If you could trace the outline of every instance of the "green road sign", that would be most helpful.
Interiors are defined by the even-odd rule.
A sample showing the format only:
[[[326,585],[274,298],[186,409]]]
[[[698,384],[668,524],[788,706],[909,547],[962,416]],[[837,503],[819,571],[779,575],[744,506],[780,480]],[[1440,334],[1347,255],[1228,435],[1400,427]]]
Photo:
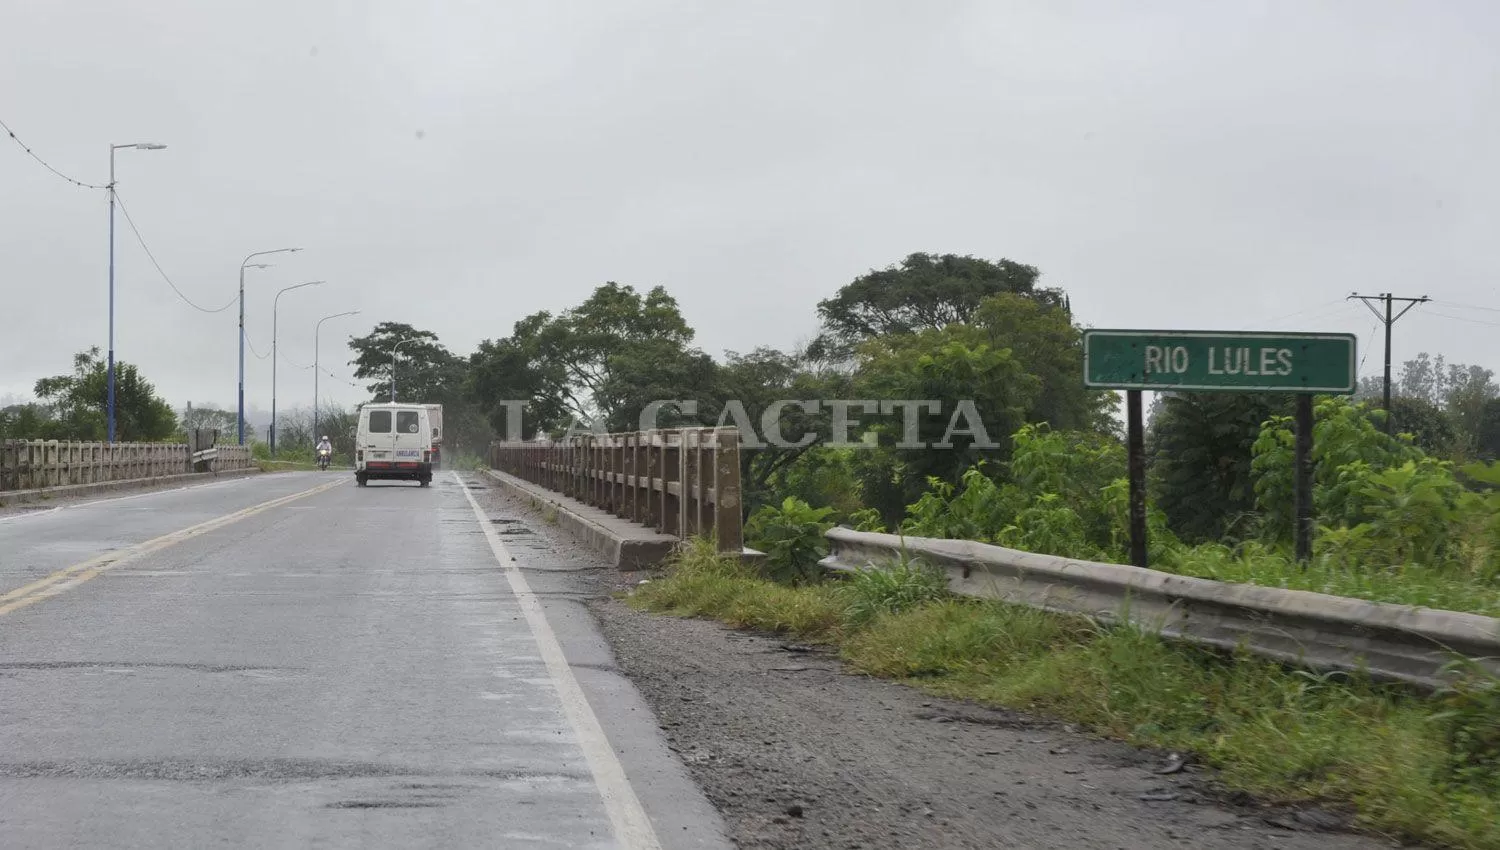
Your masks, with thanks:
[[[1356,386],[1356,337],[1351,334],[1317,334],[1241,332],[1130,330],[1085,330],[1085,385],[1098,388],[1164,391],[1177,390],[1352,394]]]

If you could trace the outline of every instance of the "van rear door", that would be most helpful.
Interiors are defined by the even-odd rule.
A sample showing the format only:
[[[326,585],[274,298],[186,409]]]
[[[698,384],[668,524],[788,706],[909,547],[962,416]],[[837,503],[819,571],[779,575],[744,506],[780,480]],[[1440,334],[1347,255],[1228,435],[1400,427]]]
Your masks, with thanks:
[[[366,412],[365,442],[363,446],[367,466],[379,469],[391,467],[395,461],[394,411],[387,409],[371,409]]]
[[[419,408],[410,409],[397,409],[394,413],[394,431],[392,438],[395,461],[398,468],[405,469],[416,469],[430,460],[431,438],[426,423],[426,410]]]

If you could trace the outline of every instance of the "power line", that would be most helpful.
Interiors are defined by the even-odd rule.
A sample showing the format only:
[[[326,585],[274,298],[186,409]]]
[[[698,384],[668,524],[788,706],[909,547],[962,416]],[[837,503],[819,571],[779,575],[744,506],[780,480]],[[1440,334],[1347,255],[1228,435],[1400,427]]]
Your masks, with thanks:
[[[1345,304],[1347,299],[1335,299],[1335,300],[1316,305],[1292,312],[1264,322],[1265,325],[1273,325],[1292,318],[1314,311],[1319,311],[1336,304]]]
[[[99,185],[86,183],[75,179],[55,168],[43,159],[21,140],[11,128],[0,120],[0,128],[4,130],[17,145],[33,159],[56,176],[80,188],[101,190],[108,189],[108,185]]]
[[[302,370],[308,370],[313,368],[314,364],[302,364],[295,361],[278,349],[278,354],[282,362],[286,363],[288,366]]]
[[[180,290],[163,269],[147,245],[129,213],[117,190],[115,195],[118,206],[141,247],[152,263],[162,278],[183,302],[194,309],[204,313],[211,314],[222,312],[235,304],[237,299],[232,299],[223,306],[215,309],[208,309],[197,304],[190,299]]]
[[[1488,307],[1444,300],[1434,300],[1433,303],[1452,306],[1467,309],[1478,310],[1488,312],[1500,313],[1500,308]]]
[[[263,355],[258,352],[247,334],[244,334],[245,343],[255,358],[263,360],[270,356],[270,351],[268,350],[267,354]]]
[[[1424,314],[1470,323],[1498,327],[1500,327],[1500,322],[1488,321],[1453,315],[1430,310]]]

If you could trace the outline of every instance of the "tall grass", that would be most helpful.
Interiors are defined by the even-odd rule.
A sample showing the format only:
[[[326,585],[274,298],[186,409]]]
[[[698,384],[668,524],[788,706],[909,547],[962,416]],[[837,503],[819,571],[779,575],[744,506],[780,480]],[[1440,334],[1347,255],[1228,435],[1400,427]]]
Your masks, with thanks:
[[[1360,564],[1322,554],[1301,566],[1285,552],[1252,544],[1238,550],[1219,544],[1202,544],[1181,550],[1167,568],[1174,573],[1221,581],[1310,591],[1365,600],[1500,616],[1500,582],[1477,580],[1474,575],[1446,567],[1421,564]]]
[[[1317,675],[1246,656],[1228,656],[1171,643],[1133,627],[1102,627],[1087,618],[1059,615],[994,602],[950,597],[914,562],[899,563],[892,574],[863,573],[842,581],[792,587],[776,584],[700,542],[676,557],[664,577],[636,589],[629,603],[644,610],[721,620],[732,626],[782,632],[835,647],[853,670],[904,682],[934,694],[1018,708],[1070,720],[1131,743],[1189,750],[1219,769],[1219,783],[1275,801],[1316,801],[1354,808],[1363,827],[1465,850],[1500,846],[1500,689],[1479,677],[1448,693],[1425,697],[1340,674]]]

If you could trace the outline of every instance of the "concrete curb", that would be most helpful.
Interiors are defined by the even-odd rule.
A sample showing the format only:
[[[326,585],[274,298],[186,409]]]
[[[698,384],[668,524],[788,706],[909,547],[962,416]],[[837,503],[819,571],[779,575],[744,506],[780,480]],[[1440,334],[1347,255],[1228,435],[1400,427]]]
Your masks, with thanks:
[[[970,541],[917,538],[833,528],[826,534],[833,553],[820,563],[830,569],[855,570],[892,561],[904,553],[945,571],[952,592],[1054,611],[1081,614],[1109,621],[1125,620],[1169,637],[1229,650],[1242,647],[1263,657],[1325,670],[1366,671],[1374,678],[1399,681],[1429,689],[1441,686],[1448,678],[1441,669],[1460,655],[1493,674],[1500,675],[1500,618],[1368,601],[1305,591],[1222,582],[1123,565],[1072,560]]]
[[[260,469],[252,467],[247,469],[216,472],[194,473],[148,478],[128,479],[30,490],[0,491],[0,504],[10,504],[25,503],[48,499],[72,498],[122,490],[166,488],[229,477],[239,477],[261,473]]]
[[[489,477],[510,494],[555,508],[558,524],[575,536],[590,548],[604,555],[620,571],[638,571],[657,567],[678,547],[678,538],[641,527],[601,510],[541,488],[505,473],[493,470],[483,470]]]

